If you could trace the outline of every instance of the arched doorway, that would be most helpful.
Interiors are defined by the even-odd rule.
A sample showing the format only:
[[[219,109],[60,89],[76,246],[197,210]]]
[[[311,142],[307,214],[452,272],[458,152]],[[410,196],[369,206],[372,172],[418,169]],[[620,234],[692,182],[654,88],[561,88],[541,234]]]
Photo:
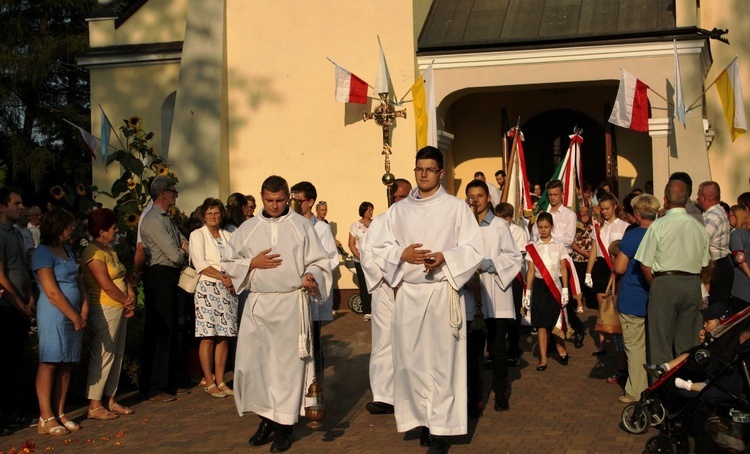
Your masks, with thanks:
[[[520,126],[525,138],[524,145],[528,177],[531,184],[538,183],[542,185],[551,178],[560,160],[564,157],[569,145],[569,137],[576,126],[583,129],[582,135],[584,142],[581,148],[582,171],[584,180],[595,186],[606,178],[606,166],[605,133],[604,128],[596,121],[586,114],[570,109],[557,109],[543,112],[532,117]]]

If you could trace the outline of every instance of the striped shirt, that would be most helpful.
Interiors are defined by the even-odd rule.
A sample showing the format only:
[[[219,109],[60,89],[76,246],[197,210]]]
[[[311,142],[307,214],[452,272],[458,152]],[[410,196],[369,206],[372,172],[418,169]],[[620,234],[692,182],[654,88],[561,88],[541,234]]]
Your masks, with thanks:
[[[730,225],[725,212],[719,204],[715,204],[703,213],[704,224],[710,241],[709,248],[711,259],[713,261],[721,259],[729,255]]]

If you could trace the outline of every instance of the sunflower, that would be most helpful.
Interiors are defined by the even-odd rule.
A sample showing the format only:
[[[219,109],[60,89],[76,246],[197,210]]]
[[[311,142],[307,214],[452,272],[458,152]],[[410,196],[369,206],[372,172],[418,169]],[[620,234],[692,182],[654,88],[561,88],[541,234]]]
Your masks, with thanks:
[[[131,191],[135,189],[137,184],[135,180],[133,179],[128,179],[127,184],[127,189]]]
[[[169,173],[170,164],[166,164],[165,166],[159,166],[157,172],[158,175],[163,176],[167,176]]]
[[[133,129],[137,129],[139,127],[140,123],[142,120],[142,118],[137,116],[133,116],[135,117],[131,117],[125,121],[128,127]]]
[[[83,196],[87,193],[85,185],[81,183],[77,184],[75,191],[78,196]]]
[[[125,224],[128,226],[133,228],[137,228],[139,223],[140,215],[133,213],[134,214],[130,214],[125,217]]]
[[[62,187],[58,185],[54,185],[50,190],[50,195],[56,200],[61,200],[66,194]]]

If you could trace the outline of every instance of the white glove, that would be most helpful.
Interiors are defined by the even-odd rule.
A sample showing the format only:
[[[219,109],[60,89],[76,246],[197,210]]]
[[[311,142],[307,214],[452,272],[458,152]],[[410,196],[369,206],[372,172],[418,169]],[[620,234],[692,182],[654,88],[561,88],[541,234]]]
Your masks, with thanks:
[[[586,273],[585,276],[585,285],[590,288],[593,288],[593,284],[592,275],[588,273]]]
[[[522,304],[525,309],[530,310],[531,304],[531,290],[523,290]]]
[[[568,288],[562,288],[561,291],[561,302],[562,308],[566,307],[569,301],[569,299]]]

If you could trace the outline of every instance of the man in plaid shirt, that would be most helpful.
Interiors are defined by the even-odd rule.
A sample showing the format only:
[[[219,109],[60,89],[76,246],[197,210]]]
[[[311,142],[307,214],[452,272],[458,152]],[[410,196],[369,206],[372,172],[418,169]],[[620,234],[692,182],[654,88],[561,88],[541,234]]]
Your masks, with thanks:
[[[711,259],[711,278],[709,291],[710,295],[709,300],[710,305],[720,303],[728,304],[732,287],[734,275],[733,265],[731,260],[729,247],[730,233],[730,225],[726,213],[719,203],[721,199],[720,188],[715,181],[707,181],[700,184],[698,191],[697,202],[703,212],[704,224],[710,241],[709,248]]]

